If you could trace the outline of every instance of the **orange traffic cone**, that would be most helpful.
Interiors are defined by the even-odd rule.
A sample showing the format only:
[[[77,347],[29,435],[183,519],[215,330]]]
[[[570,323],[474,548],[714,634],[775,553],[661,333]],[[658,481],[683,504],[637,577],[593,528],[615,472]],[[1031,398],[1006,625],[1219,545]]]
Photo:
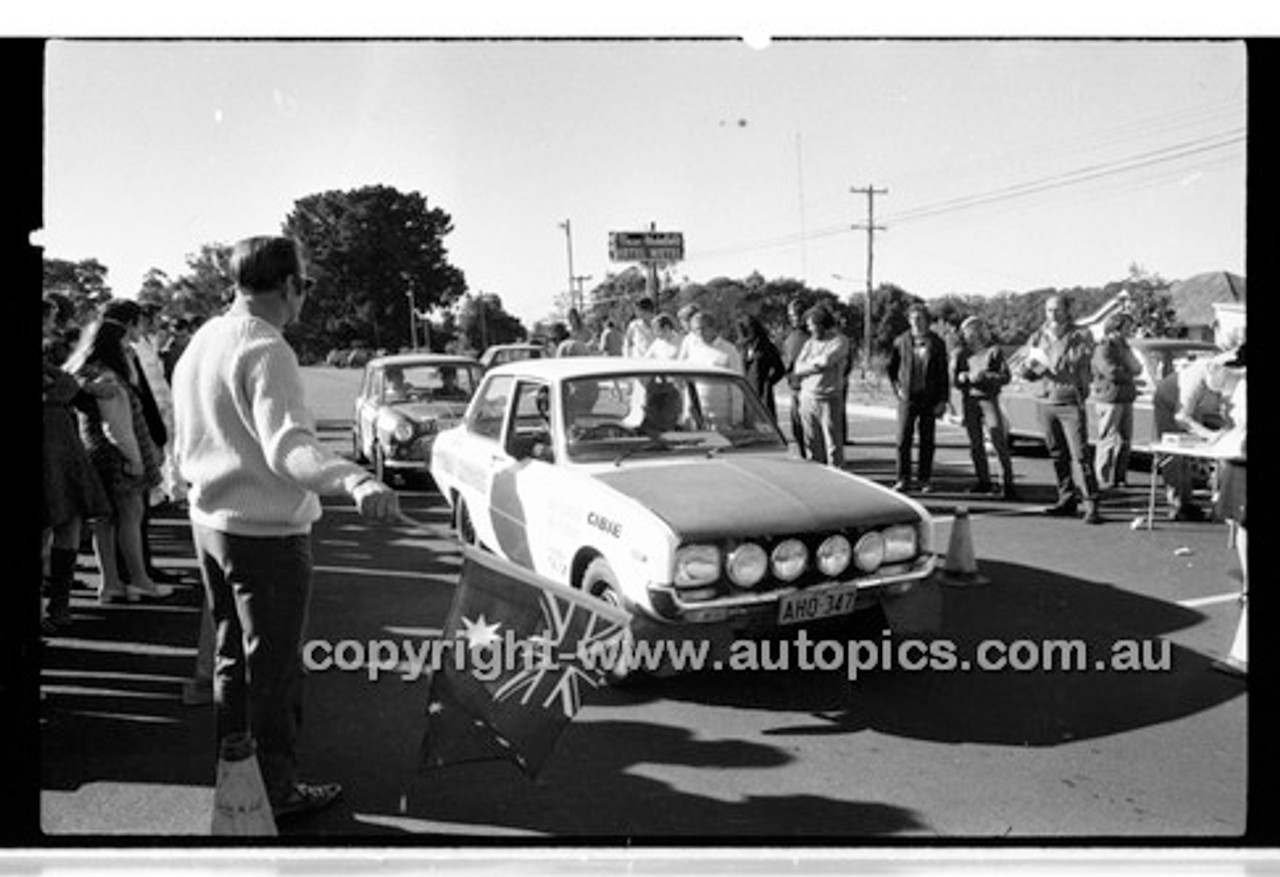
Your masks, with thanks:
[[[277,836],[277,830],[256,755],[256,748],[249,734],[236,734],[222,740],[217,768],[217,775],[211,833],[216,836]]]
[[[942,584],[954,586],[972,586],[988,584],[990,579],[980,573],[977,566],[973,548],[968,509],[964,506],[958,506],[955,512],[945,564],[938,578]]]
[[[1212,662],[1213,668],[1232,675],[1247,676],[1247,602],[1242,609],[1237,628],[1229,654],[1226,658]]]

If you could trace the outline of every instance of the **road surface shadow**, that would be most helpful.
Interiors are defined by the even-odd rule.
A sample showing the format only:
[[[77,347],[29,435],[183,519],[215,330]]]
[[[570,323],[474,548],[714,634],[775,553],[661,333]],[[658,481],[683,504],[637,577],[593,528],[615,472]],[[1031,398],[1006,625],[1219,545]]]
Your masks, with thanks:
[[[590,839],[641,843],[693,837],[737,838],[751,842],[883,836],[921,830],[924,826],[909,809],[874,802],[837,800],[810,794],[735,795],[727,790],[725,799],[681,791],[667,782],[643,776],[643,767],[672,765],[707,770],[775,769],[793,760],[780,746],[740,740],[700,740],[693,731],[661,725],[610,719],[599,721],[575,721],[566,728],[548,765],[535,782],[526,778],[511,765],[497,762],[452,766],[428,772],[412,782],[401,830],[412,833],[415,824],[433,835],[432,842],[449,842],[450,828],[460,836],[476,837],[466,826],[518,828],[523,837],[551,836],[561,843]]]
[[[810,635],[845,642],[844,649],[828,646],[827,657],[846,655],[848,639],[863,641],[861,655],[889,653],[890,669],[861,670],[851,682],[846,668],[817,669],[817,653],[810,646],[808,671],[795,666],[800,657],[792,640],[787,670],[737,671],[725,669],[650,681],[631,693],[615,692],[610,697],[662,698],[751,709],[810,713],[811,721],[771,728],[770,735],[845,734],[868,730],[925,741],[1023,746],[1050,746],[1127,732],[1190,716],[1245,694],[1243,680],[1211,671],[1211,658],[1179,646],[1163,636],[1195,624],[1204,617],[1199,612],[1102,584],[1007,562],[984,561],[982,569],[992,583],[967,589],[944,588],[943,633],[902,651],[902,644],[874,631],[824,628]],[[1002,670],[981,670],[977,657],[986,642],[998,643],[986,656],[1011,662]]]

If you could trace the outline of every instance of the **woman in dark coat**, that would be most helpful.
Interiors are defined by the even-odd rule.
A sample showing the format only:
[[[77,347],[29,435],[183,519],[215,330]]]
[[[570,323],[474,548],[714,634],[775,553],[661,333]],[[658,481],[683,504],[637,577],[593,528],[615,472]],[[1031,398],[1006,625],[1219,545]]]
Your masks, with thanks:
[[[81,443],[74,405],[95,405],[92,393],[99,385],[82,388],[80,382],[60,367],[65,354],[58,328],[58,306],[56,300],[46,297],[43,307],[43,394],[42,473],[43,491],[42,526],[50,545],[47,595],[49,602],[43,626],[47,633],[71,622],[69,600],[79,548],[82,521],[111,517],[110,503]]]
[[[776,419],[776,406],[773,387],[787,373],[779,351],[771,340],[759,319],[755,317],[746,317],[739,324],[740,347],[746,379],[762,400],[770,414]]]

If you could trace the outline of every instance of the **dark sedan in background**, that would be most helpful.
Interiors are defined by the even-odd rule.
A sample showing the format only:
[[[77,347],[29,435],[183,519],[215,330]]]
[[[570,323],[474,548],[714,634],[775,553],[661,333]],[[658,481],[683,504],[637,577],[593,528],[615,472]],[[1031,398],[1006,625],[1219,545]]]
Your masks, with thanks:
[[[391,355],[373,359],[366,364],[359,392],[355,400],[352,433],[354,459],[359,462],[371,462],[376,476],[383,481],[391,471],[427,476],[432,446],[439,431],[454,426],[462,415],[483,373],[482,367],[474,358],[424,353]]]

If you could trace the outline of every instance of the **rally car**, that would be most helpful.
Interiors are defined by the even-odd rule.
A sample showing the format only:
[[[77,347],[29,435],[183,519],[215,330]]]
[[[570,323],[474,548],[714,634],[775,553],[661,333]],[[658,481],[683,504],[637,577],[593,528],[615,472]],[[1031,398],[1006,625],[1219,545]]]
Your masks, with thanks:
[[[774,420],[741,375],[722,369],[679,362],[601,357],[525,360],[488,371],[460,424],[438,435],[429,469],[451,508],[456,536],[551,579],[601,597],[632,612],[633,621],[664,627],[727,623],[735,632],[783,627],[851,613],[914,587],[933,571],[932,522],[927,512],[911,499],[861,477],[792,455]]]
[[[359,462],[371,462],[377,477],[384,481],[390,472],[426,474],[433,444],[439,430],[453,426],[458,422],[479,381],[482,369],[478,362],[468,357],[432,354],[401,354],[374,358],[367,363],[355,402],[352,431],[353,458]]]

